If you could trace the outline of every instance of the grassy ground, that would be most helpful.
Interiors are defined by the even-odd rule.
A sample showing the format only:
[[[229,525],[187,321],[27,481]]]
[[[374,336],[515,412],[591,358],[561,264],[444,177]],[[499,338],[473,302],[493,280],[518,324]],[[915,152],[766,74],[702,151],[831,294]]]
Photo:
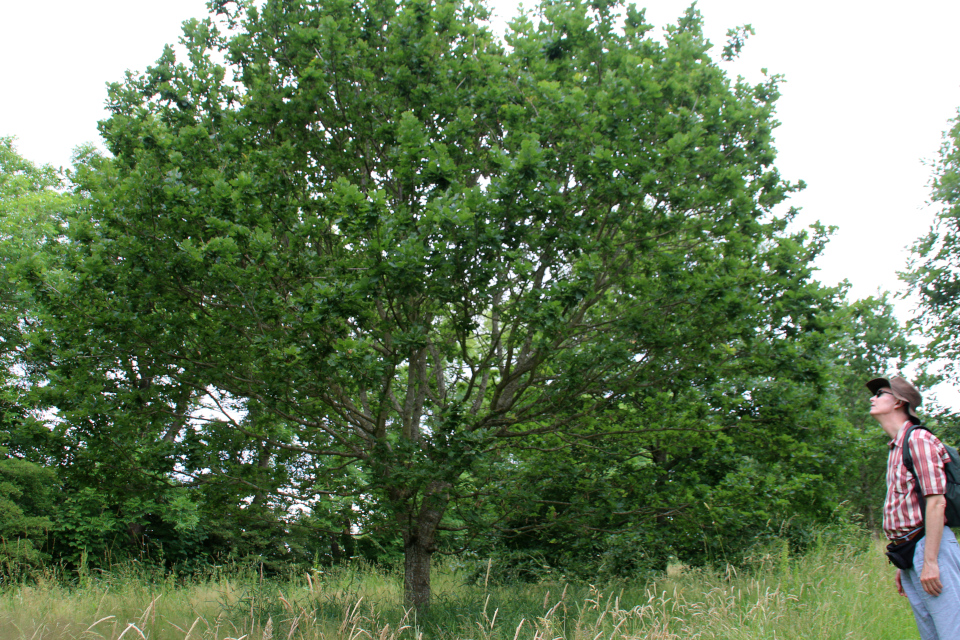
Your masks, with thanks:
[[[283,581],[260,580],[258,576],[218,573],[185,584],[170,578],[152,577],[130,568],[94,577],[82,576],[74,587],[42,578],[29,585],[12,585],[0,590],[0,640],[124,639],[129,640],[389,640],[396,639],[547,640],[688,639],[823,639],[904,640],[918,637],[908,603],[893,590],[892,571],[876,544],[856,544],[819,548],[800,558],[790,558],[780,548],[759,556],[751,570],[686,570],[676,567],[654,582],[600,586],[559,584],[465,585],[456,572],[440,566],[434,573],[434,604],[428,617],[403,611],[400,576],[371,569],[344,568]]]

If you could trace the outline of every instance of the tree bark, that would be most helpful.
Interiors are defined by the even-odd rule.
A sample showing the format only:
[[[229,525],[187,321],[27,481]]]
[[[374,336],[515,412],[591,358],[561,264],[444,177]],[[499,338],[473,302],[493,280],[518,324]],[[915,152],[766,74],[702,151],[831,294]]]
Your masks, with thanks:
[[[429,609],[431,598],[431,586],[430,579],[431,563],[433,550],[415,539],[405,544],[404,589],[405,602],[419,613],[425,612]]]
[[[407,520],[408,525],[403,534],[405,559],[404,568],[404,593],[406,604],[416,609],[417,613],[424,613],[429,609],[431,598],[431,585],[430,578],[432,554],[435,550],[436,532],[445,511],[449,498],[446,492],[447,485],[443,483],[432,483],[426,492],[419,509],[414,511]]]

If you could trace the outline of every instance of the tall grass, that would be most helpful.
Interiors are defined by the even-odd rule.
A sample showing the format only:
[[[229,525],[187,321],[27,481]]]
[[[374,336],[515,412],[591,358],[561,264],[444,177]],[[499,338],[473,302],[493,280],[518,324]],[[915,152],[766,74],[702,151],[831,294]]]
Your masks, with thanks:
[[[902,640],[918,637],[908,603],[893,590],[892,571],[877,546],[859,541],[851,544],[823,545],[800,557],[791,557],[782,545],[757,554],[749,569],[691,570],[675,567],[653,582],[598,585],[542,584],[466,585],[450,564],[434,569],[434,603],[428,615],[419,617],[402,606],[402,579],[398,574],[370,566],[349,566],[281,581],[264,579],[254,571],[216,570],[204,577],[182,580],[129,566],[96,576],[79,575],[72,586],[47,575],[0,589],[0,640],[124,639],[129,640],[398,640],[402,639],[549,640],[688,639],[827,639]]]

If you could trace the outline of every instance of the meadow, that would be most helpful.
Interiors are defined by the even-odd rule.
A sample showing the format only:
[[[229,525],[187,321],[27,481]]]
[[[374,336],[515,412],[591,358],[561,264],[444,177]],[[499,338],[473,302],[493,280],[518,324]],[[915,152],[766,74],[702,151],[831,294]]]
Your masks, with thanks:
[[[863,538],[844,543],[824,543],[802,555],[792,557],[784,545],[774,544],[757,553],[748,566],[695,569],[674,566],[652,580],[598,585],[559,582],[494,584],[487,574],[468,582],[464,570],[452,562],[439,563],[433,572],[434,602],[428,614],[419,617],[402,606],[402,578],[397,571],[356,564],[311,572],[281,580],[261,577],[256,570],[220,566],[201,577],[177,577],[126,565],[104,572],[82,572],[68,580],[44,574],[0,587],[0,640],[315,640],[404,640],[435,639],[506,640],[731,639],[819,639],[905,640],[919,637],[907,602],[896,594],[892,584],[893,573],[876,541]]]

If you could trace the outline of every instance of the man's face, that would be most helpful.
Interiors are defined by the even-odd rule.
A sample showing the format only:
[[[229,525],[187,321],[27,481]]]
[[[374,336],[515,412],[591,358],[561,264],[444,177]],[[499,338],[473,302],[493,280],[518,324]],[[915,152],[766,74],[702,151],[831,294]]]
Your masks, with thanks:
[[[871,406],[870,415],[878,418],[883,415],[887,415],[894,412],[900,403],[889,388],[881,388],[870,400]]]

